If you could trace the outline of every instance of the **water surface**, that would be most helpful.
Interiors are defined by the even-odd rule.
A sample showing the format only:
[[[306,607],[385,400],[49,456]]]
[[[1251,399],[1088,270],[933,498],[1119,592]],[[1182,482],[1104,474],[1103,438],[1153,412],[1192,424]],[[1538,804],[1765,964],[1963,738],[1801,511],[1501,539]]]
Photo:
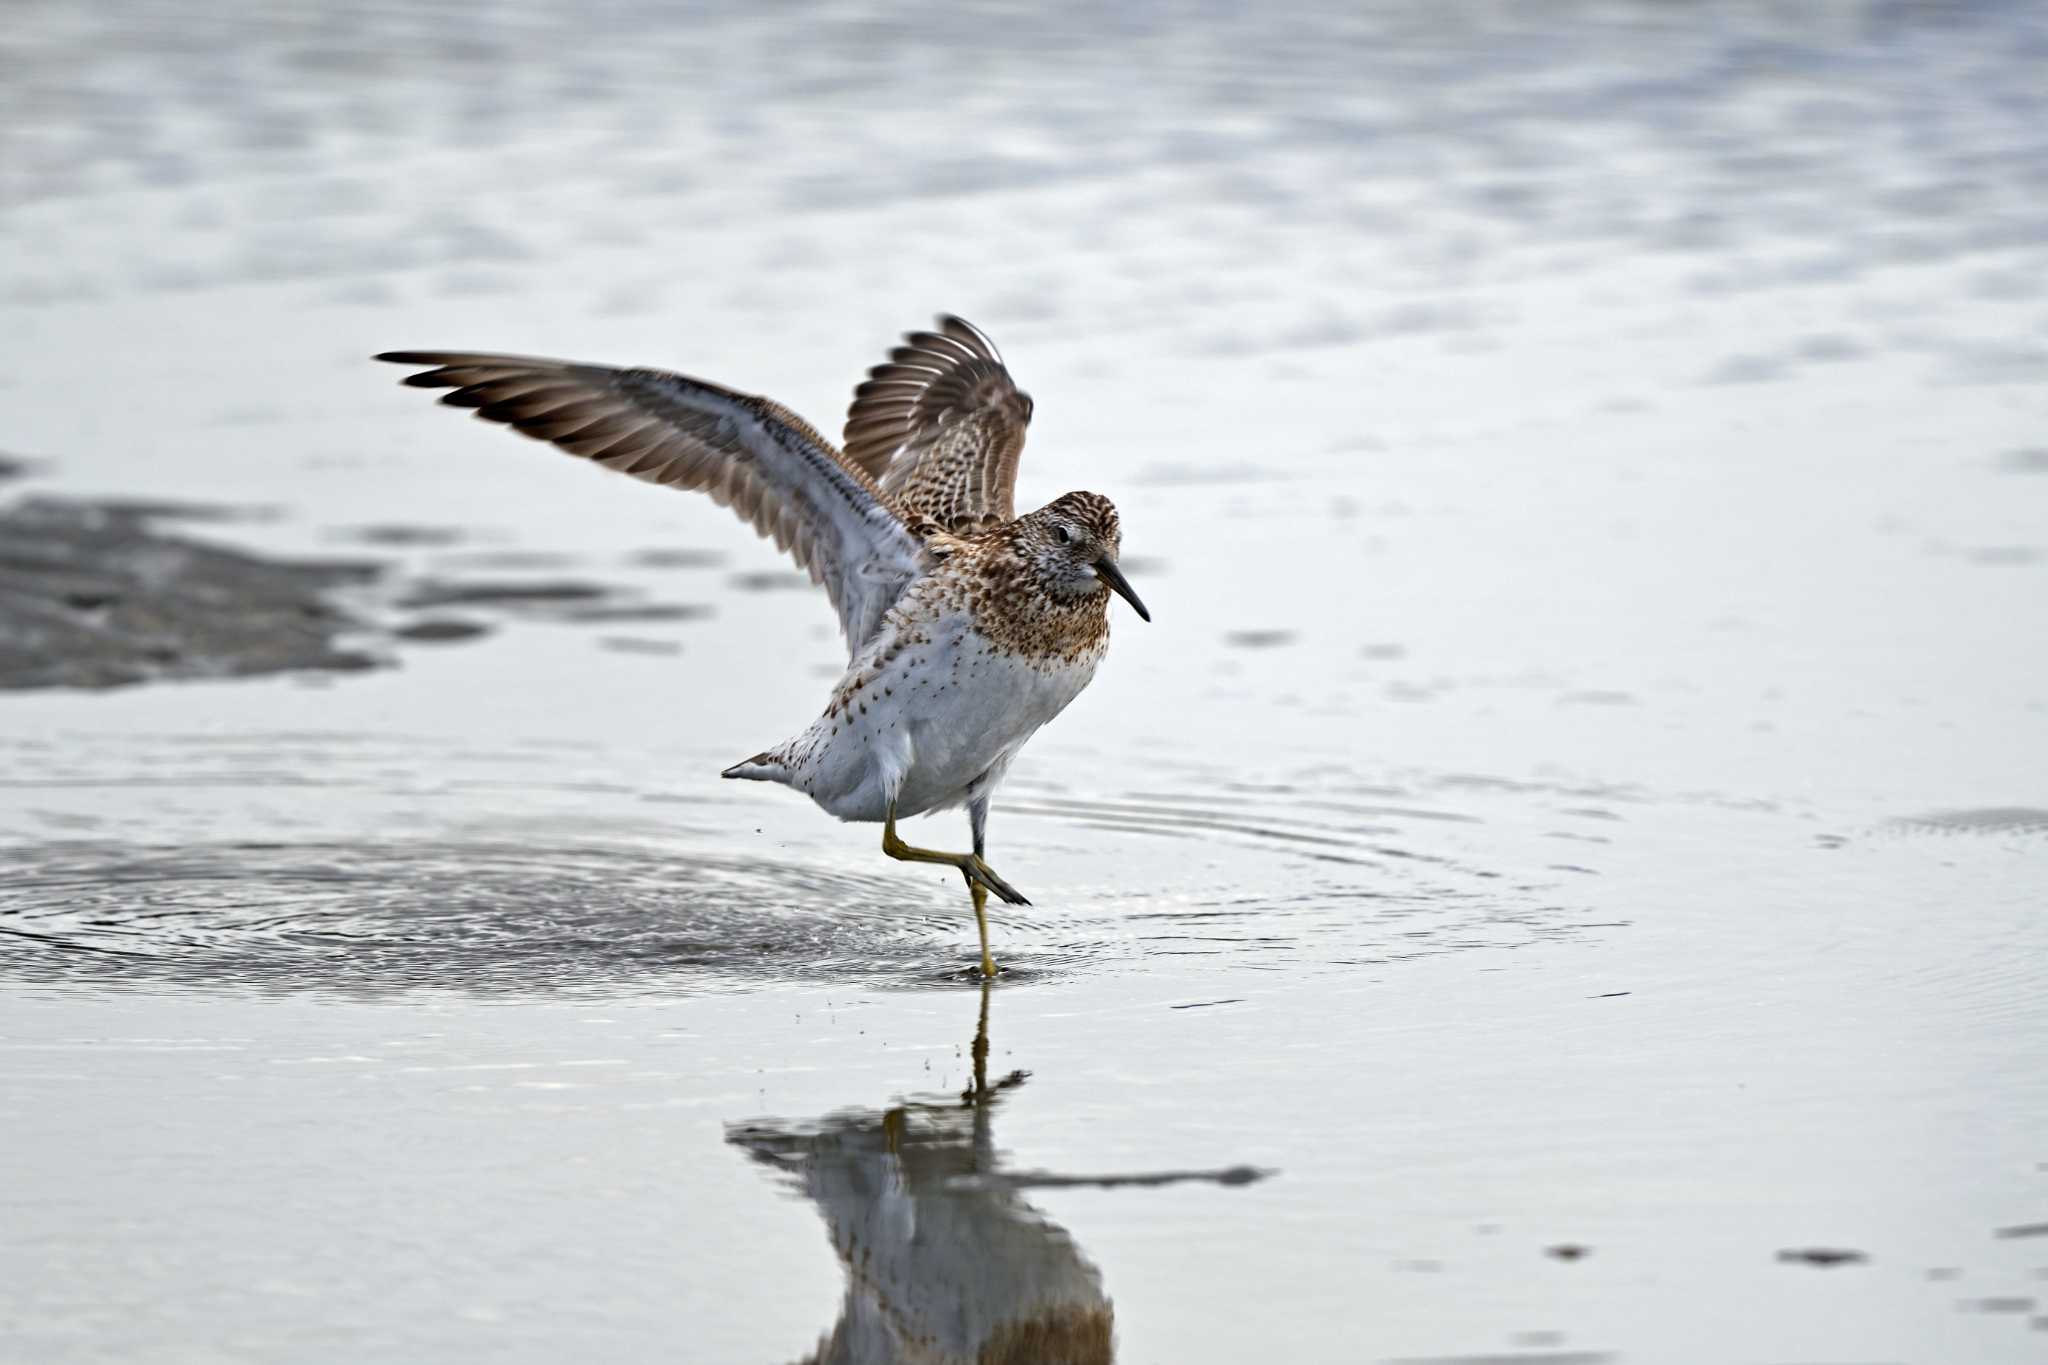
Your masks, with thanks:
[[[8,696],[0,710],[0,890],[1,1358],[32,1360],[889,1360],[915,1338],[943,1359],[1717,1361],[2031,1360],[2048,1312],[2048,948],[2047,481],[2039,477],[2048,354],[2048,33],[2030,5],[1358,7],[1274,17],[1179,7],[882,13],[831,7],[319,10],[30,7],[0,40],[9,116],[0,120],[0,396],[11,491],[272,508],[270,518],[179,528],[255,552],[382,561],[372,671]],[[824,600],[718,508],[597,472],[424,404],[363,358],[391,347],[460,346],[673,365],[780,398],[826,427],[895,334],[945,307],[987,327],[1038,404],[1019,502],[1089,486],[1116,498],[1150,627],[1122,615],[1103,674],[1020,761],[991,822],[992,861],[1035,902],[996,917],[1004,978],[983,998],[965,896],[785,793],[718,781],[718,769],[803,725],[844,659]],[[965,823],[945,815],[908,832],[944,847]]]

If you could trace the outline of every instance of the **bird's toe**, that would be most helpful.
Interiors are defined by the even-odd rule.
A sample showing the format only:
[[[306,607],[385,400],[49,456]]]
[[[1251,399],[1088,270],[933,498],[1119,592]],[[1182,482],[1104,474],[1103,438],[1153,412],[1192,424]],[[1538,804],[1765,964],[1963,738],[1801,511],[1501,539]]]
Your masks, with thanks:
[[[971,856],[961,869],[971,885],[978,884],[1006,903],[1016,905],[1026,905],[1030,903],[1024,896],[1002,878],[982,858]]]
[[[1030,905],[1029,899],[984,864],[978,869],[985,886],[1006,903],[1014,905]]]

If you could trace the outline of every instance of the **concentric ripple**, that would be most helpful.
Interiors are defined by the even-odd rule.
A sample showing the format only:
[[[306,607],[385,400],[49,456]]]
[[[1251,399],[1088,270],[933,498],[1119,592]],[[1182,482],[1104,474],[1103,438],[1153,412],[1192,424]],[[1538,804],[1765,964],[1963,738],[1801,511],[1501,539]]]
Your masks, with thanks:
[[[15,870],[0,887],[0,977],[48,983],[113,983],[363,994],[435,989],[483,993],[740,987],[769,981],[816,979],[884,985],[931,984],[953,971],[963,919],[915,904],[920,888],[786,862],[589,845],[549,846],[495,842],[400,842],[376,846],[310,843],[234,844],[176,848],[67,843],[14,852]]]

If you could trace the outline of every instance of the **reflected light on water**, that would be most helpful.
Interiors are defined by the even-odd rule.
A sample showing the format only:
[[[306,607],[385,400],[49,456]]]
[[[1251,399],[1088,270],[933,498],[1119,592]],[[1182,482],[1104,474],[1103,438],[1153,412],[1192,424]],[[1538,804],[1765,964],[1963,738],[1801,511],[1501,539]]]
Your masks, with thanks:
[[[902,1100],[882,1110],[844,1110],[811,1123],[759,1120],[730,1125],[726,1140],[776,1172],[817,1208],[847,1279],[840,1320],[824,1334],[806,1365],[887,1365],[911,1359],[949,1365],[1105,1365],[1114,1359],[1114,1313],[1101,1275],[1069,1233],[1027,1202],[1024,1193],[1034,1187],[1152,1188],[1187,1183],[1248,1185],[1273,1173],[1242,1166],[1216,1170],[1085,1176],[1011,1170],[995,1138],[995,1117],[1029,1082],[1021,1069],[991,1081],[988,1072],[991,983],[982,983],[969,1086],[960,1096]]]

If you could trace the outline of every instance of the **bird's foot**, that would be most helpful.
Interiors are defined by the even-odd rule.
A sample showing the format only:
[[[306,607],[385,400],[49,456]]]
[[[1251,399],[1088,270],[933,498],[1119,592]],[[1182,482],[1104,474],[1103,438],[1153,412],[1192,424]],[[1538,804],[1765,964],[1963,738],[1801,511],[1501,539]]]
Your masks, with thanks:
[[[978,886],[992,893],[1005,902],[1014,905],[1028,905],[1032,903],[1000,876],[979,855],[966,854],[959,865],[963,875],[971,889]]]

